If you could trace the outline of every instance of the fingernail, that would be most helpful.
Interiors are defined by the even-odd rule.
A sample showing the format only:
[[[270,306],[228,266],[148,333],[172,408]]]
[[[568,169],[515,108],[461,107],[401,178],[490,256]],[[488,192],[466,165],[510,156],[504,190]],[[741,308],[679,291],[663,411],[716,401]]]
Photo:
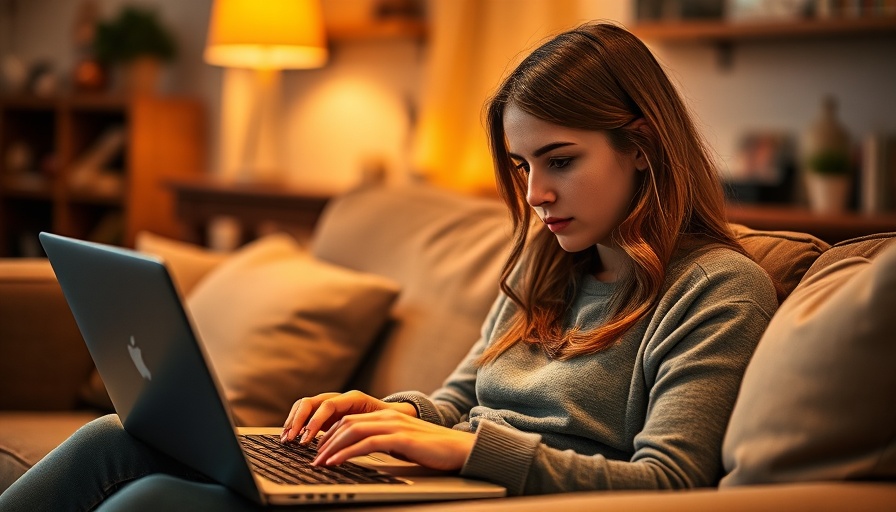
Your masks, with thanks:
[[[301,444],[305,444],[309,442],[310,440],[310,431],[307,430],[303,428],[301,432],[300,442]]]

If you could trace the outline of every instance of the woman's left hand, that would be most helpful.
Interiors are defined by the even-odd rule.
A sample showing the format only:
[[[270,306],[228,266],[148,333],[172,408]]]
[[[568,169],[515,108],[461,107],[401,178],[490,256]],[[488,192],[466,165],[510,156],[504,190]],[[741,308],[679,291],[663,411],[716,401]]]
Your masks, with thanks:
[[[379,410],[373,412],[346,416],[333,425],[319,441],[318,455],[313,464],[318,465],[338,465],[353,457],[365,455],[374,452],[386,452],[396,457],[411,461],[426,467],[442,470],[460,470],[472,450],[476,434],[454,430],[391,410]]]

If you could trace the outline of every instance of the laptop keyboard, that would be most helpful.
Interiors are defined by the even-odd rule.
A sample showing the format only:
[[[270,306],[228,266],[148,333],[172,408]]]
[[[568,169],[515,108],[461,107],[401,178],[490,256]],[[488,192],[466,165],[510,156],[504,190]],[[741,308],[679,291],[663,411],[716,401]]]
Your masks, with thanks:
[[[337,466],[314,466],[312,462],[316,456],[316,439],[306,446],[295,442],[283,444],[277,435],[240,435],[239,439],[255,471],[273,482],[283,484],[408,484],[408,482],[381,471],[369,468],[350,462],[346,462]]]

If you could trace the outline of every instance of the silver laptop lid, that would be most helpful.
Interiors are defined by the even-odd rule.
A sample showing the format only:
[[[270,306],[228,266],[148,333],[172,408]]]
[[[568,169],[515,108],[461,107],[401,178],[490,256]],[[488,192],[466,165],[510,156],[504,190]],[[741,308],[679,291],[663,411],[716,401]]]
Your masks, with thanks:
[[[39,237],[90,353],[125,429],[135,437],[257,502],[264,502],[237,439],[231,415],[216,378],[209,370],[210,366],[170,276],[162,261],[138,252],[40,232]]]

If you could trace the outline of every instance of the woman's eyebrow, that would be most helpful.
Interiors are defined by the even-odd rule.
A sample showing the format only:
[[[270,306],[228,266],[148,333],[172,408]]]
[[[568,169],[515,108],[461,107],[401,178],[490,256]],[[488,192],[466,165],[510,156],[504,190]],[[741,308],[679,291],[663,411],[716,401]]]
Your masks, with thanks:
[[[537,149],[533,152],[533,157],[539,157],[543,155],[548,152],[558,148],[573,145],[575,144],[572,142],[554,142],[541,147]],[[512,159],[521,160],[526,160],[522,156],[512,153],[507,153]]]

